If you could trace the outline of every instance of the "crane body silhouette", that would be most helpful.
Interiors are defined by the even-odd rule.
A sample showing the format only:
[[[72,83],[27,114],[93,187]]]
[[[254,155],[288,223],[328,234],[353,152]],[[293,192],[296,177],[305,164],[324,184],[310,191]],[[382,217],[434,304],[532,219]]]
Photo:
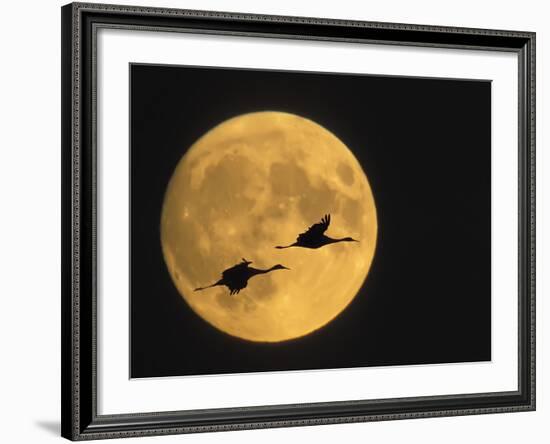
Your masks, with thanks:
[[[239,293],[242,289],[246,288],[249,279],[254,276],[268,273],[275,270],[286,269],[290,269],[280,264],[275,265],[268,269],[259,269],[250,267],[251,262],[243,258],[242,262],[234,266],[229,268],[222,272],[222,278],[213,284],[205,287],[199,287],[194,290],[196,291],[200,291],[217,286],[227,286],[231,295]]]
[[[311,226],[304,232],[299,235],[295,243],[285,246],[277,246],[274,248],[281,249],[295,247],[299,247],[313,249],[317,249],[326,245],[341,242],[357,242],[359,241],[349,237],[341,238],[337,239],[329,237],[324,234],[330,225],[331,217],[329,213],[321,219],[321,221]]]

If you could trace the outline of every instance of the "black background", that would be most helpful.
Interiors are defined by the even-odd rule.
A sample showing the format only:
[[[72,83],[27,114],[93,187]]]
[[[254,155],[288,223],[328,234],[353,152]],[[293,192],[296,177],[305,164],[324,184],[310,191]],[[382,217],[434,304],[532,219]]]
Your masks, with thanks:
[[[135,377],[369,366],[482,361],[491,359],[491,330],[490,231],[491,215],[490,82],[457,80],[141,65],[131,65],[131,377]],[[379,227],[376,253],[368,278],[354,301],[333,322],[305,337],[274,344],[255,343],[228,336],[208,324],[192,311],[173,285],[162,256],[159,227],[164,192],[173,171],[185,150],[213,126],[239,114],[265,110],[285,111],[309,118],[331,131],[352,150],[366,172],[375,197]]]

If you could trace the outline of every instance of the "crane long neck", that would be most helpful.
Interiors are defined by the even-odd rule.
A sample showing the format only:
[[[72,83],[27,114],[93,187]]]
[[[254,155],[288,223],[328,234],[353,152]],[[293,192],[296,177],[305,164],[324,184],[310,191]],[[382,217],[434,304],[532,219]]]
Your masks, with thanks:
[[[272,267],[268,269],[259,269],[251,267],[250,266],[251,273],[252,275],[263,274],[269,273],[275,269],[275,266]]]
[[[341,242],[348,241],[348,239],[346,238],[331,238],[327,236],[325,236],[326,239],[328,244],[336,243]]]
[[[281,267],[280,265],[273,265],[273,267],[267,268],[264,270],[258,268],[254,268],[250,267],[250,271],[251,271],[250,275],[253,276],[257,274],[265,274],[270,272],[274,270],[279,270],[285,267]]]

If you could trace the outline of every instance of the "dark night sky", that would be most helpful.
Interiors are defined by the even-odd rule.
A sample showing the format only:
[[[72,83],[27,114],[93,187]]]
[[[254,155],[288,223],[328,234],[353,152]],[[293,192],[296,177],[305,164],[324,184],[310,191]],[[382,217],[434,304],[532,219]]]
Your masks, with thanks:
[[[491,156],[490,152],[491,82],[436,79],[144,65],[131,65],[131,378],[157,376],[455,362],[491,360],[490,291]],[[188,307],[171,281],[162,256],[159,228],[162,199],[171,175],[184,150],[218,123],[240,114],[266,110],[290,112],[311,119],[331,131],[352,150],[366,172],[375,197],[379,228],[377,248],[369,276],[357,298],[333,321],[311,335],[276,344],[253,343],[226,335],[208,324]]]

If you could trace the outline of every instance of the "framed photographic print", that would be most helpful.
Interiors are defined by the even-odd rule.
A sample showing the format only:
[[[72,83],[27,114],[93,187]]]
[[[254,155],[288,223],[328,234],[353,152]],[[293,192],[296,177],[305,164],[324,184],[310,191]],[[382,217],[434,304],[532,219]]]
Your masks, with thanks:
[[[535,406],[535,232],[534,219],[535,125],[535,33],[74,3],[62,8],[62,200],[63,206],[62,283],[62,436],[73,440],[534,410]]]

